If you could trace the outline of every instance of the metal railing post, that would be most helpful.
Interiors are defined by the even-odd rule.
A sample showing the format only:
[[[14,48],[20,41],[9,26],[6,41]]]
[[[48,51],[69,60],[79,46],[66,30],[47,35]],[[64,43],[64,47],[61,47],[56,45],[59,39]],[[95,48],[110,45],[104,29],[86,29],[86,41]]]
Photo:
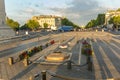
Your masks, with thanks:
[[[67,64],[67,69],[70,70],[72,69],[72,65],[71,61],[68,61]]]
[[[46,80],[46,71],[44,70],[41,72],[42,76],[42,80]]]

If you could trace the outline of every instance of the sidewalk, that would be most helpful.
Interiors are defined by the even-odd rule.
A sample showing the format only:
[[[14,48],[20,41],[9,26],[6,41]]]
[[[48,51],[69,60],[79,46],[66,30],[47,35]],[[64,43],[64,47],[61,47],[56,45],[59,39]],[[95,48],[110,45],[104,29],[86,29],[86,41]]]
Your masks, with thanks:
[[[120,31],[109,31],[107,32],[115,35],[120,35]]]

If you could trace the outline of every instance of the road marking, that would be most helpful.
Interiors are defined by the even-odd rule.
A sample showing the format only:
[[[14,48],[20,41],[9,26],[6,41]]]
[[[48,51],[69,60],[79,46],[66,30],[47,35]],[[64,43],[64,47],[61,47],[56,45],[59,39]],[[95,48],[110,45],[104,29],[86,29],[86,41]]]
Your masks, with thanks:
[[[103,58],[104,61],[109,70],[110,70],[113,77],[119,77],[120,74],[119,73],[114,66],[107,55],[106,54],[102,47],[100,46],[99,45],[99,49]]]
[[[119,47],[113,43],[109,43],[112,45],[119,49],[120,49],[120,47]]]
[[[93,55],[94,53],[93,58],[93,63],[95,71],[95,78],[98,79],[102,79],[101,70],[100,71],[100,66],[97,60],[96,56],[94,52],[94,48],[93,50]],[[92,46],[92,42],[90,41],[91,46]],[[95,41],[97,42],[96,38]]]
[[[79,52],[79,56],[78,63],[80,66],[81,60],[81,50],[82,44],[78,43],[80,44]]]
[[[119,43],[120,43],[120,40],[113,38],[111,39],[115,41]]]
[[[117,57],[120,59],[120,55],[113,49],[111,48],[113,47],[111,47],[103,41],[102,42],[108,46],[116,56]],[[110,43],[110,45],[112,45],[119,49],[120,49],[118,46],[113,43]]]

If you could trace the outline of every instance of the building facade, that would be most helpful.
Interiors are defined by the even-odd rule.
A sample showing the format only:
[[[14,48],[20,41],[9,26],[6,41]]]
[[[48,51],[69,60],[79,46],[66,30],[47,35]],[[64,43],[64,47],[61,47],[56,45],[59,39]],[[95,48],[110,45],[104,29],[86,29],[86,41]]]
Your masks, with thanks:
[[[33,16],[32,18],[33,20],[37,20],[38,21],[40,26],[42,27],[40,28],[44,28],[44,24],[47,23],[48,25],[47,29],[48,28],[55,27],[57,28],[61,26],[61,17],[50,15],[42,15],[38,16]]]
[[[111,18],[115,16],[120,16],[120,11],[116,10],[108,10],[105,14],[105,23],[106,25],[109,24],[108,22],[110,19]]]

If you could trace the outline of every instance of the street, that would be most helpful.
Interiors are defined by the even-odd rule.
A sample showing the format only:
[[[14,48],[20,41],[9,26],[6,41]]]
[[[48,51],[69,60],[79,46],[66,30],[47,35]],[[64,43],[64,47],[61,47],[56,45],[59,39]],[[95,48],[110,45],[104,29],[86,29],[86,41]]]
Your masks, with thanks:
[[[9,49],[5,51],[1,51],[2,54],[0,54],[0,77],[2,79],[8,80],[21,79],[27,79],[27,80],[31,77],[33,77],[37,74],[40,74],[39,77],[40,78],[41,78],[41,72],[44,70],[48,71],[47,72],[47,80],[64,80],[64,79],[58,78],[61,76],[65,78],[67,78],[65,80],[69,80],[70,78],[74,78],[70,80],[72,80],[91,79],[89,80],[106,79],[120,79],[119,74],[120,76],[120,51],[120,39],[119,35],[116,35],[105,32],[66,32],[68,33],[54,34],[51,38],[58,42],[55,43],[57,44],[52,45],[31,57],[30,56],[30,60],[35,61],[39,60],[37,59],[39,58],[51,51],[53,51],[58,47],[60,43],[59,42],[64,43],[62,42],[67,41],[70,39],[75,36],[70,42],[69,50],[66,50],[64,51],[68,51],[68,53],[72,53],[71,58],[72,61],[75,62],[75,66],[73,63],[71,70],[68,70],[66,64],[60,65],[54,65],[46,64],[34,63],[34,62],[26,67],[23,65],[22,61],[16,63],[12,65],[8,65],[8,60],[6,59],[10,56],[12,56],[23,49],[25,49],[26,46],[32,47],[33,46],[38,45],[38,41],[30,42],[27,44],[22,45],[12,49]],[[94,53],[92,57],[93,63],[93,70],[92,72],[87,70],[87,65],[84,65],[86,62],[86,58],[85,56],[81,54],[81,47],[82,43],[85,39],[86,40],[91,44],[93,49],[93,53]],[[41,39],[39,43],[42,44],[46,44],[44,43],[48,41],[48,38],[49,36],[44,39]],[[58,75],[58,77],[53,77],[52,74],[52,73]],[[9,56],[8,57],[4,59],[4,57],[8,55],[9,53]],[[83,65],[85,66],[77,66],[79,65]],[[79,43],[76,42],[79,41]],[[36,80],[38,80],[37,77]],[[11,53],[13,54],[10,54]]]

